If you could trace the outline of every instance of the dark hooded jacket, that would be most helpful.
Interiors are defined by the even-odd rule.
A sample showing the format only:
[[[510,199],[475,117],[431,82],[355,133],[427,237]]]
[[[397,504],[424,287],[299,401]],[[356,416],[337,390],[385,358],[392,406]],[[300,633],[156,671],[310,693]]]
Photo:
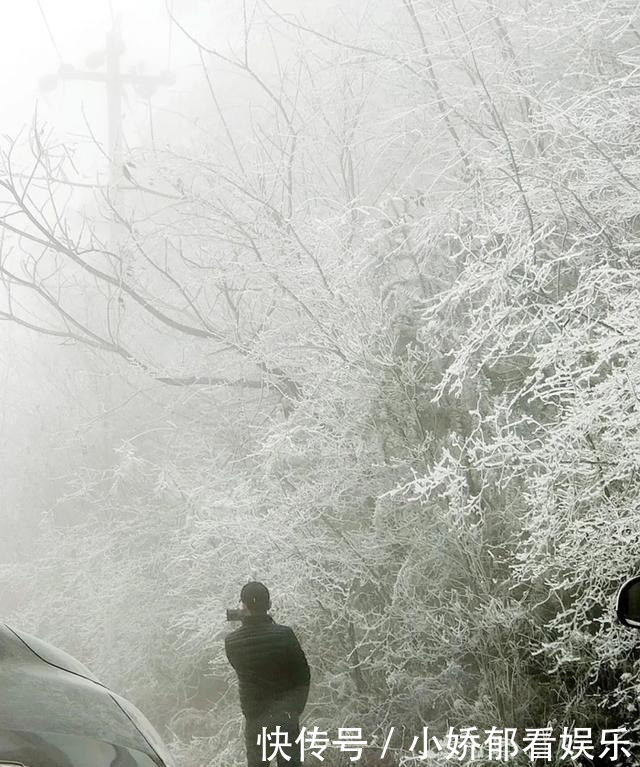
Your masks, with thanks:
[[[288,714],[296,720],[304,709],[309,691],[310,673],[305,655],[292,629],[275,623],[269,615],[252,615],[244,618],[240,628],[225,637],[225,648],[228,660],[238,675],[241,710],[247,719],[269,718]]]

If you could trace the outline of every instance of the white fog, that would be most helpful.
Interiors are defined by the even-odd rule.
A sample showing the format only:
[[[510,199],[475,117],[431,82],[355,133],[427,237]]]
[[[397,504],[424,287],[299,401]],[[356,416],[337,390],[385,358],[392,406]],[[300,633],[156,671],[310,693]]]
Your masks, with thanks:
[[[284,0],[5,0],[0,32],[0,653],[0,767],[222,767],[267,764],[390,767],[418,763],[638,765],[640,600],[636,581],[618,588],[638,573],[640,413],[639,128],[640,19],[637,4],[610,0],[357,0],[349,3]],[[276,726],[291,744],[258,737]]]

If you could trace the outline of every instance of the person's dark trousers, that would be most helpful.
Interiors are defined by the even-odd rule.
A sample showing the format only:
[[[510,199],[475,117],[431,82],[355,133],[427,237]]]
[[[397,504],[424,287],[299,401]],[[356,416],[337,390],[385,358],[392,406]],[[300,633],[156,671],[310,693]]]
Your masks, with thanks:
[[[258,767],[271,764],[268,757],[273,753],[276,740],[275,732],[278,725],[281,733],[286,733],[286,740],[289,745],[279,749],[276,757],[278,767],[300,767],[301,763],[300,756],[300,744],[295,742],[300,733],[299,721],[286,715],[273,718],[271,717],[245,719],[245,739],[248,767]],[[263,752],[262,740],[266,734],[272,736],[267,742]],[[280,743],[284,743],[285,735],[280,735]],[[284,758],[283,753],[290,757],[289,761]],[[258,745],[258,735],[262,739]],[[264,752],[267,759],[261,758]]]

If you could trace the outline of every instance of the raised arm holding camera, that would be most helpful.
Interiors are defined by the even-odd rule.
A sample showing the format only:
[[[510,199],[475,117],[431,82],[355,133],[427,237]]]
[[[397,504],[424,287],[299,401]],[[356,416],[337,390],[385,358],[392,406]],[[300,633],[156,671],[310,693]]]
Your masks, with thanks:
[[[225,638],[226,655],[238,676],[241,709],[245,719],[245,737],[248,767],[269,764],[262,759],[262,749],[258,742],[258,734],[272,733],[278,725],[281,732],[286,732],[290,747],[281,750],[290,757],[288,761],[278,752],[278,765],[300,766],[299,749],[294,743],[300,732],[299,719],[305,707],[309,690],[310,672],[306,657],[292,629],[274,622],[268,612],[271,606],[269,591],[263,584],[254,581],[246,584],[241,591],[242,611],[227,611],[227,620],[241,620],[243,625]]]

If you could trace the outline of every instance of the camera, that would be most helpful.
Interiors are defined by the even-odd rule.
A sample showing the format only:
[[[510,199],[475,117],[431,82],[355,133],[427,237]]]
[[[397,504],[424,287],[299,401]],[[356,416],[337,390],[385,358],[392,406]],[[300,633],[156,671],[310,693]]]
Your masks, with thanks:
[[[245,610],[241,609],[226,609],[226,618],[227,622],[242,621],[247,614]]]

